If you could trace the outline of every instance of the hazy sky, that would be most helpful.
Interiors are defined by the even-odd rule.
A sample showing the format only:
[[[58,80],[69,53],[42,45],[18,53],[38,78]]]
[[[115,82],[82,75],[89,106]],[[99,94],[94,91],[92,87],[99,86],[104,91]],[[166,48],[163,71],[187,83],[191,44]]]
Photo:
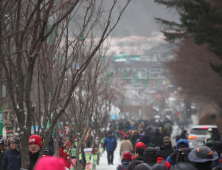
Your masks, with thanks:
[[[159,31],[160,27],[160,25],[155,21],[154,17],[160,17],[168,20],[179,21],[178,16],[175,11],[166,8],[165,6],[156,4],[153,0],[131,0],[131,2],[127,8],[122,18],[113,33],[112,36],[123,37],[133,35],[149,37],[153,31],[154,32]],[[127,1],[125,0],[120,0],[120,3],[122,4]],[[117,10],[116,12],[116,16],[118,14]]]

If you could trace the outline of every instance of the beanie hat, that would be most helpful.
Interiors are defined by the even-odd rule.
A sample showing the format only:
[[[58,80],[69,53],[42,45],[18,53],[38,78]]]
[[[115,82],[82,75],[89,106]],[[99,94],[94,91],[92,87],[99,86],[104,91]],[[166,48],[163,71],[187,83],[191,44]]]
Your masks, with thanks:
[[[136,143],[135,147],[135,151],[136,153],[136,149],[139,147],[144,148],[142,149],[146,149],[146,145],[144,143],[140,142],[139,142],[137,143]]]
[[[38,135],[33,135],[29,137],[29,144],[34,143],[38,144],[41,148],[42,146],[42,140],[40,136]]]
[[[131,156],[132,156],[131,152],[127,151],[123,153],[123,158],[121,159],[126,160],[131,160]]]
[[[61,158],[49,156],[44,156],[40,158],[36,164],[35,169],[33,170],[53,170],[51,169],[56,170],[65,170],[65,163],[63,159]]]
[[[206,142],[206,146],[209,147],[213,147],[214,145],[214,140],[209,140]]]
[[[170,138],[167,136],[166,135],[163,139],[164,143],[170,142]]]
[[[123,139],[128,139],[128,137],[129,136],[125,135],[124,134]]]

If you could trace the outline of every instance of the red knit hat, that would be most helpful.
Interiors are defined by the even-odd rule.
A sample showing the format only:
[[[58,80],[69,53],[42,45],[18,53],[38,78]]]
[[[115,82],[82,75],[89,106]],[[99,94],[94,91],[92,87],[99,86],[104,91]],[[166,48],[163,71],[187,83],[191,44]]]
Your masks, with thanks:
[[[136,152],[136,150],[139,146],[140,147],[144,149],[146,149],[146,145],[144,143],[140,142],[138,142],[135,146],[135,151],[133,152]]]
[[[29,144],[34,143],[38,144],[41,148],[42,146],[42,140],[40,136],[38,135],[33,135],[29,137]]]
[[[33,170],[53,170],[51,169],[56,170],[65,170],[65,163],[63,159],[61,158],[49,156],[43,156],[45,157],[41,157],[36,164],[35,169]]]
[[[131,152],[127,151],[123,153],[123,158],[121,159],[127,160],[131,160],[131,156],[132,156]]]

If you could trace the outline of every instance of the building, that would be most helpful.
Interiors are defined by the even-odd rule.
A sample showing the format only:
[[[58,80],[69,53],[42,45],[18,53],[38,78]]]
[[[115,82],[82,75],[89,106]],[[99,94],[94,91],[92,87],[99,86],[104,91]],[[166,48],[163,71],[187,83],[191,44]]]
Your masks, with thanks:
[[[165,44],[161,44],[151,49],[146,51],[145,55],[134,55],[122,54],[116,55],[112,57],[112,68],[109,74],[113,77],[117,77],[124,81],[124,90],[120,91],[121,96],[119,100],[115,102],[120,109],[123,115],[129,117],[136,117],[140,119],[149,119],[152,114],[152,109],[153,105],[156,101],[156,96],[159,94],[164,94],[168,89],[171,84],[169,77],[170,76],[168,70],[165,68],[164,63],[165,62],[173,57],[169,46]]]

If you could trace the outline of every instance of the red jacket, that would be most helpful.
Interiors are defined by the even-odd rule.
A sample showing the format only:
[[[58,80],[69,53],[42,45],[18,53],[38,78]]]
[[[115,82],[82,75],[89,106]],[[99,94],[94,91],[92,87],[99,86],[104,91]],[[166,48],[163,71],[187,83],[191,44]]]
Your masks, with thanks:
[[[63,159],[65,162],[67,168],[70,169],[71,164],[68,157],[67,150],[65,153],[64,150],[65,148],[64,147],[60,147],[59,152],[59,157],[63,158]]]

